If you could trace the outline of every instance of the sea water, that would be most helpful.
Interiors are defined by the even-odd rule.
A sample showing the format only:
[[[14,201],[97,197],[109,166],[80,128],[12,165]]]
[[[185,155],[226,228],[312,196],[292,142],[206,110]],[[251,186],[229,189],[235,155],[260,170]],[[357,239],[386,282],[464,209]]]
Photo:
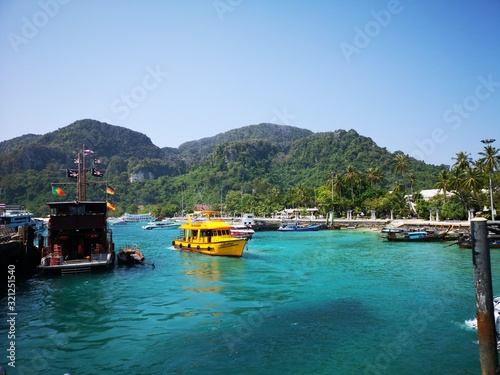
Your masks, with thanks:
[[[450,243],[392,243],[380,238],[379,233],[344,230],[309,232],[257,232],[249,242],[242,258],[215,257],[175,250],[170,245],[178,230],[142,230],[139,223],[112,227],[116,248],[125,243],[136,243],[146,258],[146,265],[116,266],[114,270],[86,275],[38,277],[16,284],[15,368],[8,365],[9,332],[6,297],[2,300],[0,341],[3,353],[0,363],[9,374],[86,375],[133,374],[480,374],[480,365],[477,332],[468,327],[465,321],[475,317],[475,293],[471,250],[460,249]],[[494,292],[500,292],[500,252],[491,251]]]

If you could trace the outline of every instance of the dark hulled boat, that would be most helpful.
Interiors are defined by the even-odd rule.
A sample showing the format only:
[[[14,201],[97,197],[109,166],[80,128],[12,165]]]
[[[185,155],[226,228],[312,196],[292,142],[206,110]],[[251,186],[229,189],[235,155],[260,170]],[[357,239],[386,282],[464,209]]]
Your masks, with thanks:
[[[107,213],[109,205],[108,201],[87,201],[86,181],[86,170],[85,159],[89,152],[83,147],[77,158],[78,165],[77,178],[77,200],[62,202],[49,202],[50,216],[47,227],[47,246],[43,248],[41,261],[39,267],[42,272],[61,273],[79,273],[90,272],[95,269],[107,268],[114,265],[115,255],[112,233],[107,224]]]
[[[444,241],[448,231],[438,231],[431,233],[424,231],[406,231],[402,232],[392,232],[388,234],[385,238],[389,241],[398,242],[431,242]]]

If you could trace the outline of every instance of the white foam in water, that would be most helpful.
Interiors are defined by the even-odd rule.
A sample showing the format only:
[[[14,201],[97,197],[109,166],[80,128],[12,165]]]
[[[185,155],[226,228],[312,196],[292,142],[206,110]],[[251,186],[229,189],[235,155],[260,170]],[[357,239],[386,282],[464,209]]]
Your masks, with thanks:
[[[465,325],[472,329],[477,329],[477,320],[475,319],[471,319],[469,320],[465,320]]]

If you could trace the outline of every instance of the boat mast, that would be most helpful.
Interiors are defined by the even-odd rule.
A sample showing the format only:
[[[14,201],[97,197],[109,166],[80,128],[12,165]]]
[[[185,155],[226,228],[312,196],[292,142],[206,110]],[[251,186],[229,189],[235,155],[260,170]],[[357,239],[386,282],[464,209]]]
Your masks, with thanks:
[[[81,159],[80,161],[81,156],[81,152],[78,152],[77,157],[78,170],[77,179],[77,199],[78,201],[82,201],[81,190],[82,190],[81,187],[82,180],[81,175]]]
[[[77,158],[78,166],[78,184],[77,182],[78,187],[77,191],[78,195],[78,201],[86,201],[87,197],[86,196],[86,175],[85,152],[85,146],[84,143],[81,152],[80,151]]]
[[[83,192],[83,200],[86,201],[87,199],[87,191],[86,186],[87,188],[86,179],[86,165],[85,146],[84,144],[82,149],[83,167],[83,186],[82,184]]]

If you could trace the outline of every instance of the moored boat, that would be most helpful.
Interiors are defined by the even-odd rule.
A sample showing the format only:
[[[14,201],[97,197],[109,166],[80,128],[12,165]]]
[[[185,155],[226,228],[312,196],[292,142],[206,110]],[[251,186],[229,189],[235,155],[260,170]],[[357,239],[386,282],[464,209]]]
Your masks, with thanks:
[[[407,231],[407,229],[398,227],[383,227],[380,235],[383,238],[385,238],[393,233],[403,233]]]
[[[232,236],[235,237],[239,237],[244,238],[251,239],[253,235],[255,232],[251,227],[250,225],[238,224],[234,225],[231,225],[231,227],[230,231]]]
[[[471,249],[472,247],[472,240],[469,234],[466,236],[459,236],[457,240],[457,243],[460,248]],[[490,249],[500,249],[500,236],[498,235],[488,235],[488,245]]]
[[[388,234],[385,238],[389,241],[398,242],[431,242],[444,241],[448,231],[437,231],[430,233],[427,231],[404,231],[402,232],[392,232]]]
[[[94,269],[109,268],[114,265],[115,255],[112,233],[107,224],[107,211],[110,203],[106,201],[87,201],[85,157],[91,154],[84,146],[77,158],[78,166],[77,200],[67,201],[48,202],[50,213],[47,229],[47,246],[43,248],[41,261],[38,267],[42,272],[61,273],[87,273]],[[53,186],[53,191],[57,189],[62,190]],[[65,196],[64,192],[58,195]]]
[[[126,213],[120,218],[126,222],[132,222],[136,223],[141,222],[150,222],[155,220],[155,217],[151,216],[151,214],[150,213],[144,214],[134,214]]]
[[[30,226],[37,231],[43,229],[43,222],[35,220],[33,213],[29,212],[22,207],[16,206],[2,206],[0,209],[0,226],[6,226],[10,229],[16,231],[20,227],[26,225]]]
[[[280,224],[278,231],[317,231],[321,228],[321,224],[300,224],[296,222],[285,222]]]
[[[239,238],[231,236],[231,225],[220,219],[213,219],[213,215],[217,213],[216,211],[199,211],[192,214],[187,215],[187,223],[181,225],[182,237],[173,240],[172,243],[175,249],[196,252],[208,255],[217,256],[241,257],[244,249],[247,242],[247,238]]]
[[[108,220],[107,220],[110,225],[125,225],[128,223],[122,218],[108,218]]]

